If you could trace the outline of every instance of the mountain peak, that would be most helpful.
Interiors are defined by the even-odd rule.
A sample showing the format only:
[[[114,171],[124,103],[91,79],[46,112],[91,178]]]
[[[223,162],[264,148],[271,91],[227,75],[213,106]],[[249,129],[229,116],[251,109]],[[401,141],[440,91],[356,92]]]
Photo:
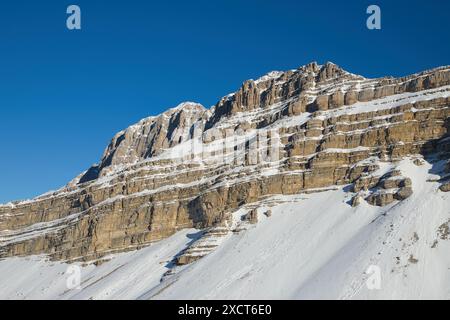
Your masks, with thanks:
[[[191,111],[195,112],[205,110],[207,109],[201,104],[196,102],[186,101],[180,103],[175,107],[171,108],[162,114],[168,114],[175,113],[179,111]]]
[[[428,73],[422,73],[403,78],[384,78],[370,80],[346,71],[335,63],[329,61],[320,66],[317,62],[313,61],[296,69],[285,71],[272,71],[255,80],[250,79],[244,82],[239,90],[222,98],[213,108],[207,109],[199,103],[188,101],[183,102],[159,115],[146,118],[120,132],[115,136],[106,150],[99,166],[90,171],[79,181],[83,182],[90,181],[98,176],[91,171],[100,175],[106,175],[114,171],[117,166],[129,165],[161,154],[166,150],[192,138],[194,127],[202,132],[214,127],[238,126],[241,124],[232,122],[228,125],[224,120],[240,113],[239,121],[247,123],[251,126],[257,127],[275,122],[286,116],[295,116],[303,113],[337,108],[346,105],[351,105],[359,101],[364,102],[398,92],[422,90],[424,81],[420,80],[424,75],[444,72],[446,69],[438,68],[432,70]],[[246,117],[245,114],[260,110],[260,117]],[[279,114],[268,111],[275,105],[279,105]],[[404,87],[407,82],[409,87]]]
[[[318,64],[311,63],[298,69],[269,73],[258,81],[246,81],[234,94],[222,99],[211,111],[194,102],[184,102],[160,115],[144,119],[117,134],[106,149],[99,165],[95,165],[64,188],[32,200],[0,206],[0,259],[15,256],[48,254],[55,259],[70,261],[81,259],[88,261],[100,259],[109,254],[142,247],[188,228],[204,229],[197,240],[175,255],[170,265],[181,265],[191,263],[210,253],[223,241],[230,241],[229,233],[252,232],[263,227],[258,221],[269,219],[264,225],[273,228],[272,221],[286,209],[279,201],[293,196],[300,201],[288,211],[310,213],[312,217],[322,214],[321,205],[333,208],[326,214],[335,218],[337,206],[339,214],[353,227],[356,216],[361,224],[351,232],[358,235],[370,223],[393,208],[408,208],[396,216],[402,219],[414,207],[423,200],[422,188],[426,186],[428,195],[436,195],[429,204],[440,201],[433,211],[446,212],[449,200],[441,194],[450,190],[449,174],[450,126],[450,69],[442,68],[402,78],[365,79],[347,72],[333,63]],[[412,231],[420,230],[420,238],[430,235],[423,243],[430,252],[439,252],[429,244],[435,243],[436,230],[447,231],[443,214],[430,229],[412,229],[402,235],[403,239],[411,238]],[[347,245],[340,234],[333,238],[333,232],[325,232],[338,251]],[[419,258],[406,251],[402,262],[415,264]],[[312,204],[308,195],[319,192],[323,197]],[[438,159],[439,164],[426,163],[425,159]],[[334,230],[336,224],[333,218],[328,230]],[[316,239],[318,248],[324,241],[320,237]],[[241,263],[236,263],[236,271],[243,267]],[[172,275],[165,273],[160,282]],[[274,240],[270,237],[267,242],[269,247]],[[380,234],[385,235],[387,229],[383,227]],[[295,225],[286,220],[286,227]],[[381,243],[374,252],[381,252]],[[259,249],[268,251],[266,244]],[[317,231],[324,227],[319,222]],[[318,234],[315,229],[306,232]]]

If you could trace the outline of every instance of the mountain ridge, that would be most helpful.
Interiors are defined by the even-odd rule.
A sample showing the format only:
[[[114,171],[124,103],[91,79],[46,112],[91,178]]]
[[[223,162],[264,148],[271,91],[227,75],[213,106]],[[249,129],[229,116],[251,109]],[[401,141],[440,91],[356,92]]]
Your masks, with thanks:
[[[279,77],[288,72],[304,72],[312,69],[317,71],[328,66],[335,67],[339,70],[362,80],[371,81],[381,81],[387,79],[398,80],[400,83],[406,81],[432,73],[450,69],[450,65],[439,66],[405,76],[397,77],[388,76],[376,78],[366,78],[360,75],[353,74],[346,71],[336,64],[329,61],[321,65],[314,61],[313,61],[305,65],[301,66],[296,69],[292,69],[287,71],[271,71],[256,79],[248,79],[242,83],[242,87],[249,82],[266,82]],[[221,98],[215,105],[208,108],[197,102],[189,101],[184,101],[175,106],[157,115],[146,117],[115,134],[110,143],[110,146],[120,138],[128,130],[132,128],[167,116],[180,111],[187,106],[199,106],[208,118],[212,117],[221,101],[226,100],[235,95],[239,91],[235,91]],[[68,185],[73,184],[79,179],[84,183],[94,180],[98,177],[96,170],[100,165],[97,163],[81,174],[72,181],[68,183]],[[10,201],[13,202],[20,202],[38,199],[47,193],[44,193],[33,198],[25,200]],[[104,151],[102,157],[101,162],[107,158],[107,147]],[[0,204],[1,207],[7,205],[8,203]],[[67,186],[67,185],[59,189],[53,191],[58,191]]]
[[[223,97],[211,110],[196,103],[184,103],[157,116],[146,118],[116,134],[104,152],[101,162],[61,189],[34,199],[0,206],[0,257],[46,254],[57,260],[96,260],[108,253],[126,251],[144,247],[169,236],[184,228],[212,228],[213,235],[231,220],[230,214],[241,207],[275,194],[289,195],[323,190],[337,185],[354,184],[363,188],[354,190],[354,205],[364,201],[376,206],[383,206],[408,198],[412,192],[407,178],[391,173],[387,176],[377,176],[373,174],[383,161],[391,162],[411,155],[441,153],[445,157],[448,152],[450,67],[440,67],[405,77],[370,79],[349,73],[333,63],[319,65],[313,62],[297,69],[268,74],[256,80],[246,80],[235,93]],[[201,256],[190,254],[184,259],[191,262]],[[271,151],[278,157],[274,160],[264,161]],[[255,140],[258,147],[255,154],[251,148]]]
[[[319,78],[325,79],[337,72],[342,75],[349,76],[353,79],[364,81],[381,81],[390,79],[395,80],[393,77],[386,77],[371,79],[366,78],[362,76],[353,74],[346,71],[337,65],[331,62],[328,62],[323,65],[319,65],[315,62],[312,62],[293,70],[285,71],[272,71],[255,80],[251,79],[244,81],[240,90],[247,88],[249,83],[259,83],[263,85],[268,82],[273,81],[280,78],[288,72],[296,72],[303,74],[313,71],[313,74]],[[216,113],[222,114],[221,108],[225,108],[223,102],[228,101],[241,91],[238,90],[221,98],[211,109],[207,109],[200,104],[199,103],[186,101],[181,103],[177,106],[166,111],[158,115],[142,119],[137,123],[118,133],[113,140],[118,136],[122,134],[131,128],[140,124],[145,121],[154,120],[165,117],[169,114],[177,113],[187,106],[199,106],[201,114],[207,118],[202,117],[206,122],[206,127],[211,118],[214,118]],[[404,82],[410,80],[432,73],[449,69],[449,66],[441,66],[406,76],[398,78],[400,82]],[[213,127],[215,123],[211,123],[208,127]],[[313,108],[311,105],[309,108]],[[105,153],[103,157],[105,159]]]

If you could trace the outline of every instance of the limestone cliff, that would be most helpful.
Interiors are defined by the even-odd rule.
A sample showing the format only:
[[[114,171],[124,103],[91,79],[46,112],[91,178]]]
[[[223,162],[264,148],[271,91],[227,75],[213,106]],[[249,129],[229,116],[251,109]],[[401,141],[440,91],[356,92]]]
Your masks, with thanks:
[[[90,168],[62,189],[28,201],[14,202],[0,206],[0,257],[39,254],[49,254],[53,259],[70,260],[92,260],[111,252],[130,250],[164,238],[183,228],[192,227],[221,227],[229,220],[231,211],[272,194],[294,194],[337,185],[354,184],[355,205],[363,199],[374,205],[382,205],[409,197],[408,177],[395,178],[397,174],[376,175],[379,161],[393,162],[407,155],[436,155],[448,158],[450,147],[450,67],[442,67],[401,78],[368,79],[348,72],[333,63],[322,65],[311,63],[297,69],[284,72],[272,72],[256,80],[248,80],[234,93],[226,96],[209,110],[196,103],[184,103],[158,116],[145,119],[114,136],[99,164]],[[277,156],[261,162],[269,150]],[[256,152],[251,147],[254,142],[258,147]],[[448,181],[443,178],[443,190]]]

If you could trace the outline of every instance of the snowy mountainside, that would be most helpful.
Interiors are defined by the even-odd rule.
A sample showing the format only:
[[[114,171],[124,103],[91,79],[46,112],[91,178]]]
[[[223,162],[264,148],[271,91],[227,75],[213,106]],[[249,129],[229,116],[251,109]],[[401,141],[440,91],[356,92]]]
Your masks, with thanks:
[[[225,298],[300,299],[323,298],[344,299],[377,298],[449,298],[449,282],[450,100],[450,67],[441,67],[400,78],[369,79],[346,71],[331,62],[320,66],[314,62],[293,70],[270,73],[256,80],[246,80],[237,91],[224,97],[210,110],[194,102],[186,102],[159,115],[146,118],[115,135],[98,163],[60,189],[30,200],[11,202],[0,206],[0,298],[15,299],[206,299]]]
[[[188,265],[176,266],[173,262],[176,257],[202,236],[203,231],[192,229],[180,231],[174,235],[139,251],[112,255],[97,267],[91,264],[81,268],[81,289],[67,290],[67,265],[60,262],[46,262],[39,257],[11,258],[0,261],[0,298],[13,299],[228,299],[444,299],[450,298],[450,238],[448,232],[450,225],[450,194],[439,191],[434,168],[439,167],[440,161],[417,166],[410,157],[394,164],[386,163],[379,166],[385,171],[394,168],[411,178],[414,192],[410,198],[384,207],[372,206],[365,202],[355,208],[349,205],[353,193],[345,186],[332,190],[288,196],[271,196],[258,203],[258,223],[250,225],[244,230],[226,235],[217,248],[201,259]],[[379,289],[368,289],[367,282],[370,276],[367,272],[370,266],[379,266],[381,278]],[[235,228],[249,208],[245,207],[235,211],[232,223]],[[272,213],[269,217],[264,214],[268,208]],[[18,276],[9,277],[12,272]]]

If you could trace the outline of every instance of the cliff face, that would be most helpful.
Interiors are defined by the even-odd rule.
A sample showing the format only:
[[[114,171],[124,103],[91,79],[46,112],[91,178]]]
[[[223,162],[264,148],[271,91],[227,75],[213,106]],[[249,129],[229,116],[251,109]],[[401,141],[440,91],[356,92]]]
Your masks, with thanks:
[[[402,78],[367,79],[350,73],[331,63],[322,66],[312,63],[298,69],[285,72],[272,72],[257,80],[246,81],[238,91],[223,98],[209,111],[196,103],[185,103],[158,116],[145,119],[116,135],[107,148],[99,164],[91,168],[60,190],[28,201],[10,203],[0,207],[0,257],[39,254],[44,253],[61,260],[92,260],[111,252],[130,250],[167,237],[178,230],[189,227],[218,228],[231,219],[230,212],[244,205],[256,202],[269,195],[278,194],[290,195],[338,185],[354,183],[355,205],[362,199],[374,205],[383,205],[409,196],[408,180],[391,172],[384,176],[376,176],[380,161],[391,162],[408,155],[427,155],[435,153],[448,159],[450,127],[450,67],[443,67]]]

